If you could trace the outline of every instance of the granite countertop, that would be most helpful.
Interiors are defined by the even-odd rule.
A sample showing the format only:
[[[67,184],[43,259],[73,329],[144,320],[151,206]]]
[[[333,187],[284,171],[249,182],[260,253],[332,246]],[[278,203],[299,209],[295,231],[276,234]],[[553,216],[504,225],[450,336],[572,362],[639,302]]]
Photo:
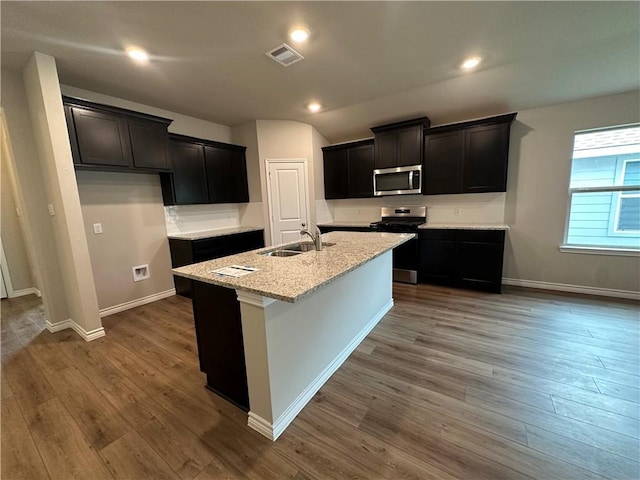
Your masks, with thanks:
[[[444,223],[424,223],[417,228],[422,229],[450,229],[473,230],[509,230],[509,226],[505,224],[466,224]]]
[[[336,221],[332,222],[326,222],[317,225],[322,228],[323,226],[328,227],[369,227],[372,222],[358,221]]]
[[[325,285],[416,236],[412,234],[375,233],[361,232],[332,232],[322,235],[323,241],[335,243],[319,252],[314,250],[290,257],[274,257],[258,254],[283,247],[274,246],[173,269],[174,274],[195,280],[244,291],[292,303]],[[243,277],[236,278],[209,273],[213,270],[232,265],[241,265],[260,269]]]
[[[230,235],[248,232],[263,230],[263,227],[231,227],[228,228],[208,230],[202,231],[179,233],[168,235],[168,239],[192,240],[196,240],[205,238],[209,238],[227,235]]]

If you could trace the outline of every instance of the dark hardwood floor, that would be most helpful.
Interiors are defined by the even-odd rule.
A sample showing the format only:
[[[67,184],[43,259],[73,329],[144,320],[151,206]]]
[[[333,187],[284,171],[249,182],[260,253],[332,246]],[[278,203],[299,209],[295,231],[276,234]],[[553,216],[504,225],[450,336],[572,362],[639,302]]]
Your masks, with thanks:
[[[246,427],[246,414],[206,390],[198,365],[190,301],[177,296],[102,319],[108,336],[87,344],[70,330],[51,334],[44,330],[43,309],[35,296],[2,301],[1,479],[244,479],[475,479],[639,479],[640,431],[639,303],[545,293],[508,288],[502,296],[434,287],[394,284],[395,306],[312,400],[275,444]]]

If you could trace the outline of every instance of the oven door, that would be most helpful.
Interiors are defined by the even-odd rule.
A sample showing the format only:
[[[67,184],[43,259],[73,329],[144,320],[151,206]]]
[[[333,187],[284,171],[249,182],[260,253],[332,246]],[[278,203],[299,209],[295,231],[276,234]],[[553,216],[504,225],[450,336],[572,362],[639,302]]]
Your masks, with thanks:
[[[393,280],[398,282],[416,284],[417,282],[418,258],[418,243],[417,239],[412,239],[393,249]]]
[[[411,166],[374,170],[374,196],[408,194],[421,194],[421,175],[422,165]]]

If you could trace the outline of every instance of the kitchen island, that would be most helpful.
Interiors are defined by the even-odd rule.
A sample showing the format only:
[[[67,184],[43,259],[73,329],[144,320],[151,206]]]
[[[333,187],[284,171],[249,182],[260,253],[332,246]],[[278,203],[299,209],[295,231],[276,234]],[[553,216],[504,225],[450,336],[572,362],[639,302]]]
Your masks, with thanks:
[[[201,368],[207,375],[207,387],[249,412],[248,425],[274,441],[278,437],[306,404],[393,305],[392,292],[392,249],[413,238],[412,234],[333,232],[322,236],[324,243],[334,243],[320,251],[313,250],[288,257],[272,256],[265,254],[282,247],[270,247],[174,269],[173,273],[193,280],[193,306]],[[217,274],[212,271],[232,265],[254,268],[258,270],[237,278]]]

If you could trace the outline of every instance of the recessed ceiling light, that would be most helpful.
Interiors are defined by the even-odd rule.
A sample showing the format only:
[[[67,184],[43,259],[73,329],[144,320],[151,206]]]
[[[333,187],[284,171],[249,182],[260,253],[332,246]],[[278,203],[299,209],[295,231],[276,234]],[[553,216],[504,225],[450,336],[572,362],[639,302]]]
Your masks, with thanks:
[[[322,107],[318,102],[312,102],[307,105],[307,109],[312,112],[314,113],[319,111]]]
[[[297,28],[290,32],[290,37],[294,42],[298,42],[298,43],[306,41],[309,35],[309,34],[308,30],[301,28]]]
[[[128,50],[127,48],[127,53],[130,58],[140,63],[147,63],[149,60],[149,56],[147,52],[146,51],[139,48],[129,48]]]
[[[467,70],[473,69],[474,68],[480,63],[482,59],[478,56],[474,56],[467,59],[461,64],[461,68]]]

